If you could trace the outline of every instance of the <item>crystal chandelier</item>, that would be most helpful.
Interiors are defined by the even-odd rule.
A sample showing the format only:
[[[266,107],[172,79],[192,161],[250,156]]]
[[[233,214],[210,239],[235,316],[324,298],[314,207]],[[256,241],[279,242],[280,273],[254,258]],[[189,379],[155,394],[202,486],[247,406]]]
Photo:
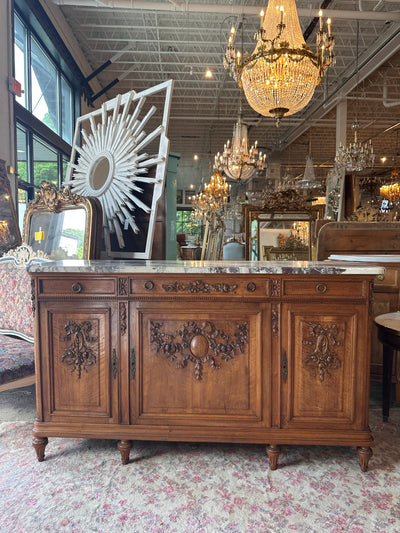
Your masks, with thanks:
[[[225,173],[226,176],[234,180],[245,180],[251,177],[256,170],[260,171],[266,168],[266,155],[258,151],[257,146],[258,140],[249,149],[248,134],[247,126],[242,121],[242,114],[240,110],[238,119],[233,128],[232,143],[228,140],[224,146],[224,150],[222,154],[218,152],[215,157],[214,164],[214,169]]]
[[[387,185],[380,186],[380,195],[386,200],[393,204],[397,204],[400,200],[400,186],[397,182],[393,182]],[[396,166],[393,170],[391,174],[391,179],[396,180],[399,175],[399,170]]]
[[[325,31],[322,18],[322,11],[318,12],[320,22],[316,42],[316,53],[312,52],[303,37],[298,17],[295,0],[269,0],[266,13],[261,12],[261,26],[255,37],[257,44],[252,54],[246,55],[241,60],[241,53],[232,46],[236,29],[232,28],[224,58],[224,66],[243,89],[249,104],[255,111],[265,116],[275,117],[278,126],[282,117],[291,115],[303,109],[309,102],[329,65],[334,62],[334,39],[331,33],[331,20],[327,18],[327,32]]]
[[[344,169],[350,172],[361,171],[368,167],[372,167],[374,163],[375,157],[372,144],[371,139],[367,142],[363,143],[358,140],[358,133],[359,125],[357,121],[355,121],[352,126],[354,133],[354,142],[344,147],[341,143],[336,153],[335,162],[339,169]]]
[[[192,201],[197,219],[207,220],[214,214],[221,212],[227,203],[230,195],[231,186],[227,184],[225,179],[217,169],[211,177],[209,183],[205,184],[204,188],[205,189],[193,197]]]

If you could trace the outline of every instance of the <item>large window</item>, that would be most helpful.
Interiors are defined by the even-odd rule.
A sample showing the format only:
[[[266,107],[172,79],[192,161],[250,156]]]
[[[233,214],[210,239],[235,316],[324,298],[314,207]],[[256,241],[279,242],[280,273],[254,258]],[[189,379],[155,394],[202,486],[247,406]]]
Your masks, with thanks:
[[[34,13],[35,4],[26,0],[15,0],[14,23],[14,76],[21,84],[23,93],[15,101],[17,156],[19,224],[22,230],[23,217],[27,202],[34,197],[34,190],[40,186],[43,180],[54,184],[59,187],[64,179],[69,160],[76,116],[79,111],[80,85],[59,50],[61,46],[55,46],[48,36],[48,20],[45,31],[41,24],[43,19],[39,12]]]
[[[176,219],[176,230],[177,234],[184,234],[188,235],[201,236],[201,224],[193,220],[191,216],[193,212],[192,210],[178,210],[176,214],[177,218]]]
[[[73,93],[71,86],[62,72],[36,37],[24,23],[17,13],[15,19],[15,44],[14,48],[15,66],[15,77],[22,84],[23,94],[17,98],[17,102],[27,109],[40,121],[70,144],[72,143],[72,136],[74,120]]]

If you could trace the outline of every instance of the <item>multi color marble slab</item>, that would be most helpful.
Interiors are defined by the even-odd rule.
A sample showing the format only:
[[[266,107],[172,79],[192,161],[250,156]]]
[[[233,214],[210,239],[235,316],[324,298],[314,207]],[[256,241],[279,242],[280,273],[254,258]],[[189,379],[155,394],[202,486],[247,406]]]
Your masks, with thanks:
[[[318,262],[296,261],[267,261],[177,261],[125,260],[95,260],[91,261],[79,260],[67,260],[33,265],[29,268],[29,272],[53,272],[68,273],[83,272],[129,274],[140,273],[189,273],[198,274],[202,273],[219,274],[349,274],[364,274],[373,275],[382,274],[386,271],[383,267],[358,263],[327,261]]]

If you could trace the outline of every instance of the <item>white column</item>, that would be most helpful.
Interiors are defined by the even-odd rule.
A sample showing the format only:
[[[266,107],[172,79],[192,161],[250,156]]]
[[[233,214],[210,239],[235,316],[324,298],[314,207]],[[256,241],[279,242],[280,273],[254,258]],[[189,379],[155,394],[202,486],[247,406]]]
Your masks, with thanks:
[[[336,110],[336,151],[338,148],[341,143],[344,147],[347,145],[346,132],[347,134],[347,101],[344,97],[337,105]],[[341,179],[341,200],[339,206],[337,220],[342,220],[344,216],[344,206],[345,178],[345,172],[343,169]]]
[[[347,101],[344,97],[344,99],[340,100],[336,108],[336,151],[341,143],[345,147],[346,146],[347,118]]]

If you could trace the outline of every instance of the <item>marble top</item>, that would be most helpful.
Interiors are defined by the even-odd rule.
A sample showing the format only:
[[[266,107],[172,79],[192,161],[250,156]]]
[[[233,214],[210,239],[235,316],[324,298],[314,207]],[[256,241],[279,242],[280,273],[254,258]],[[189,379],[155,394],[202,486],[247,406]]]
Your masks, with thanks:
[[[374,318],[375,323],[385,328],[389,329],[398,334],[400,334],[400,311],[379,315]]]
[[[326,261],[319,262],[297,261],[164,261],[142,260],[66,260],[60,261],[31,265],[28,272],[91,273],[114,273],[118,274],[151,273],[186,273],[199,274],[203,273],[222,274],[354,274],[376,275],[385,273],[384,267],[357,263]]]
[[[328,257],[329,260],[342,261],[360,262],[387,263],[400,263],[400,254],[372,254],[368,255],[346,254],[333,254]]]

